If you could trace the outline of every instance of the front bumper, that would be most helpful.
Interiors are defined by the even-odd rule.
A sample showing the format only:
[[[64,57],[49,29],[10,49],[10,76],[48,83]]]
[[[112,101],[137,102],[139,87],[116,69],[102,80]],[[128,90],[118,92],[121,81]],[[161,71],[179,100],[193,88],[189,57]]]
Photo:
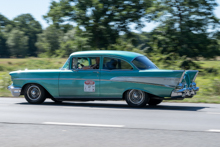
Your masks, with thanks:
[[[195,94],[196,96],[196,92],[199,91],[199,87],[190,87],[188,88],[176,89],[172,91],[171,96],[171,98],[192,98]]]
[[[20,96],[21,92],[21,88],[19,87],[14,87],[13,85],[9,85],[11,86],[8,86],[8,90],[10,90],[12,95],[15,97],[16,97]]]

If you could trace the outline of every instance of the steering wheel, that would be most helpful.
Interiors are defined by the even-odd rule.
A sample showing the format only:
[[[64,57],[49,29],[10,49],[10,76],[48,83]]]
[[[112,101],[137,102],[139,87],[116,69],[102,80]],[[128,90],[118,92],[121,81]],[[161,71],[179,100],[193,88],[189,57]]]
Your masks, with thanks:
[[[78,62],[78,65],[81,65],[81,67],[84,67],[84,65]]]

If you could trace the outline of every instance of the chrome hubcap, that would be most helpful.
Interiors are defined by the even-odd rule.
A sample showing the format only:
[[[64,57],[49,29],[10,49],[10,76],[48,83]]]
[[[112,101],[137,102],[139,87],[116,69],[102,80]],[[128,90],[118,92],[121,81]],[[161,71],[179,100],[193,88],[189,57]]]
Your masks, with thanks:
[[[31,93],[32,95],[36,95],[36,91],[33,90]]]
[[[140,104],[144,101],[145,97],[145,95],[143,91],[139,90],[134,90],[134,89],[130,91],[128,96],[130,101],[134,104]]]
[[[28,97],[32,100],[36,100],[41,96],[41,92],[38,86],[34,85],[33,85],[29,87],[27,91],[27,93]]]

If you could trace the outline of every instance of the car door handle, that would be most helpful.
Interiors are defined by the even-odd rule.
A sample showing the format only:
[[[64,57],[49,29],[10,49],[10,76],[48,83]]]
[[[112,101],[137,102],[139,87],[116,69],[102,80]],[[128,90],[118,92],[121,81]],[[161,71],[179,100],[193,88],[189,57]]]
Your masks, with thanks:
[[[100,73],[97,71],[93,71],[93,73]]]

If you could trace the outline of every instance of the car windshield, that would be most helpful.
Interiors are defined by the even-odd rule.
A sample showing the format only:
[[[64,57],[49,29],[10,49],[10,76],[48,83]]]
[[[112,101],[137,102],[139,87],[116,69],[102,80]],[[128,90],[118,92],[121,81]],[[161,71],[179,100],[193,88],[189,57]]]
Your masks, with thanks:
[[[63,66],[62,69],[69,69],[69,59],[70,61],[69,57]]]
[[[137,68],[141,70],[152,69],[158,69],[156,65],[145,56],[138,56],[140,57],[136,57],[132,62]]]

